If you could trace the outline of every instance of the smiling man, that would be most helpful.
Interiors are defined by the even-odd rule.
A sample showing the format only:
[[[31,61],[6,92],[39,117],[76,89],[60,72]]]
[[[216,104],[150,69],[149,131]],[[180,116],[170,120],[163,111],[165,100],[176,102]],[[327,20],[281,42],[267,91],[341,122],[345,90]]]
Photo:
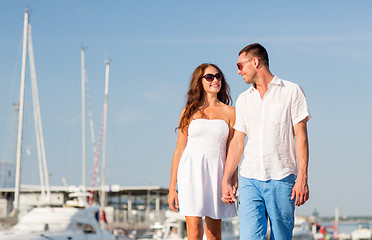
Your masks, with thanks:
[[[271,230],[270,239],[291,240],[294,223],[294,211],[295,205],[299,206],[305,203],[309,198],[308,177],[308,161],[309,157],[307,130],[307,122],[310,118],[307,102],[303,91],[297,84],[281,79],[270,72],[268,55],[266,49],[258,43],[254,43],[247,46],[240,51],[237,65],[239,73],[247,84],[253,84],[248,90],[240,94],[236,103],[236,121],[234,126],[235,132],[228,151],[225,170],[222,182],[222,200],[229,205],[236,201],[235,195],[236,189],[230,185],[232,175],[238,166],[244,151],[244,157],[240,166],[239,195],[240,239],[264,239],[267,231],[267,218],[270,218]],[[244,140],[247,135],[248,140],[244,149]]]

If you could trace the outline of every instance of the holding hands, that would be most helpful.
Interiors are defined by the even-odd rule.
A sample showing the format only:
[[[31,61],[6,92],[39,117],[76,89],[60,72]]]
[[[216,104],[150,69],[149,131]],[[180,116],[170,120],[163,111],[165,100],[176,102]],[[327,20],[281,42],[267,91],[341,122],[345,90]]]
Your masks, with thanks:
[[[236,187],[231,185],[229,182],[223,181],[222,184],[222,196],[221,200],[229,205],[235,203],[236,199]]]

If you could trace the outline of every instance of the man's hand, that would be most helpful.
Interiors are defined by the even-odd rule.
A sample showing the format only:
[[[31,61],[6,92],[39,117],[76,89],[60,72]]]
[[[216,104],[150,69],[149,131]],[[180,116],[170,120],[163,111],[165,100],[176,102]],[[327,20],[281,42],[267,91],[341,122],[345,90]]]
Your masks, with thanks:
[[[300,206],[304,204],[309,198],[309,190],[307,182],[307,180],[298,179],[294,186],[292,191],[291,200],[295,199],[295,206]]]
[[[176,191],[170,191],[168,197],[168,202],[170,209],[176,212],[178,212],[178,195]]]
[[[295,205],[300,206],[304,204],[309,198],[309,190],[307,182],[308,178],[307,170],[308,172],[309,150],[308,144],[307,129],[307,124],[308,118],[305,118],[294,126],[294,130],[296,141],[296,149],[298,165],[298,174],[297,181],[294,186],[292,192],[291,200],[295,199]]]
[[[235,202],[236,200],[235,193],[236,195],[236,190],[235,186],[231,186],[231,184],[223,181],[222,184],[222,196],[221,200],[226,203],[230,205],[231,204]]]

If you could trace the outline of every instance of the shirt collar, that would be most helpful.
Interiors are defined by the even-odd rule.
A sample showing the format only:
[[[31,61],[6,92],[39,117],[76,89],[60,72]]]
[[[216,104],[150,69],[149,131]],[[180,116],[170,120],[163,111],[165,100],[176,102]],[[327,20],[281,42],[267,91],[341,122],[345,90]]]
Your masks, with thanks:
[[[282,83],[282,79],[281,79],[275,75],[271,82],[270,81],[269,86],[270,84],[277,85],[281,85]]]
[[[271,82],[270,81],[269,85],[274,85],[281,86],[282,84],[282,79],[278,77],[275,75]],[[248,90],[249,93],[254,92],[252,91],[256,90],[253,85],[252,83],[252,85]]]
[[[257,90],[253,87],[253,83],[252,85],[248,90],[249,93],[254,92],[252,91]]]

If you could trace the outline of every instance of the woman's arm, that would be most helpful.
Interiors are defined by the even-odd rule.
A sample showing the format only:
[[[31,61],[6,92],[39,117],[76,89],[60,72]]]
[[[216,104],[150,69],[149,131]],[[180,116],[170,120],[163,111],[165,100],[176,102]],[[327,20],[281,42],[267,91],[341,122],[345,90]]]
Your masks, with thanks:
[[[171,177],[170,181],[169,190],[168,202],[169,206],[173,211],[178,212],[178,195],[176,191],[177,178],[177,174],[179,163],[180,160],[187,143],[187,135],[180,128],[178,132],[177,144],[173,157],[172,161],[171,172]],[[184,110],[183,110],[180,117],[180,120],[184,112]]]
[[[227,147],[226,154],[227,155],[230,144],[235,132],[234,128],[233,128],[235,124],[235,108],[231,106],[229,106],[229,110],[228,114],[229,118],[229,135],[227,143]],[[231,179],[231,185],[235,187],[237,190],[238,184],[238,169],[236,169]]]

